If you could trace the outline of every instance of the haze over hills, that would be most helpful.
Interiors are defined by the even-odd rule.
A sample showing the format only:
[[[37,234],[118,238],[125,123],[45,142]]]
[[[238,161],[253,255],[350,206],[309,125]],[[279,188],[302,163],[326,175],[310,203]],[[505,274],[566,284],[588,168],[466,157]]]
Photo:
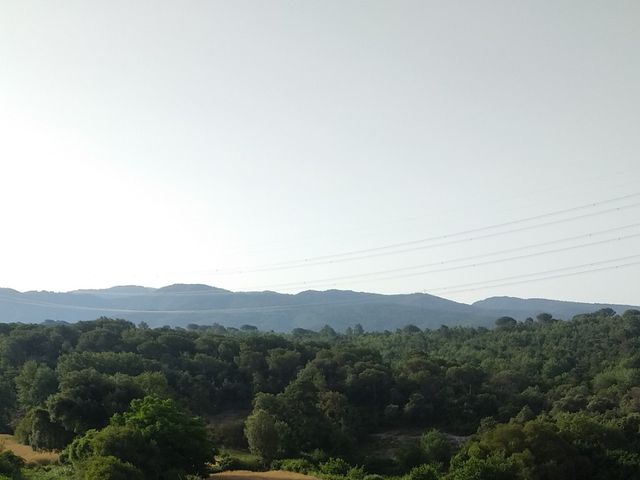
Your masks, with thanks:
[[[20,292],[8,288],[0,289],[0,322],[41,322],[45,320],[74,321],[93,319],[102,316],[123,318],[136,322],[143,321],[153,326],[221,323],[226,326],[254,325],[263,330],[287,331],[296,328],[318,329],[327,324],[338,330],[360,323],[368,330],[391,330],[411,324],[424,328],[437,328],[442,325],[452,326],[457,325],[491,326],[496,318],[506,315],[521,320],[545,311],[557,318],[568,319],[575,315],[609,307],[620,313],[637,307],[625,305],[577,303],[554,300],[493,297],[469,305],[422,293],[389,295],[339,290],[307,291],[296,294],[284,294],[270,291],[256,292],[235,292],[200,284],[175,284],[160,288],[153,288],[131,285],[100,289],[86,289],[63,292],[36,291]]]

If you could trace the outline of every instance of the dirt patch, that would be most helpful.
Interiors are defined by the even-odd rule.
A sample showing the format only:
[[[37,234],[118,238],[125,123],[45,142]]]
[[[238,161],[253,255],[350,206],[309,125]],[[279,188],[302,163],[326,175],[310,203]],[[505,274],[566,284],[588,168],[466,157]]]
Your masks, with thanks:
[[[21,444],[14,439],[12,435],[6,434],[0,434],[0,446],[11,451],[16,455],[24,459],[27,463],[34,464],[48,464],[57,462],[59,458],[59,454],[52,452],[40,452],[33,450],[30,446]]]
[[[314,477],[298,473],[279,470],[262,472],[256,472],[244,470],[236,470],[234,471],[228,471],[212,475],[210,479],[227,480],[318,480]]]

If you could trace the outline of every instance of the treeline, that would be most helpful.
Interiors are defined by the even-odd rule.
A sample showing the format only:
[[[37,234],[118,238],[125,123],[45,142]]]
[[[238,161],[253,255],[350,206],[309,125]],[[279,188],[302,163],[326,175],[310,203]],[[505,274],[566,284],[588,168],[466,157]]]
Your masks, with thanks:
[[[262,332],[248,325],[240,329],[226,329],[218,325],[152,329],[122,320],[104,318],[72,324],[50,322],[42,325],[0,324],[0,423],[21,440],[39,449],[75,451],[69,444],[102,431],[116,431],[135,399],[172,399],[176,408],[208,419],[210,437],[218,447],[250,448],[265,464],[296,465],[296,469],[336,471],[335,475],[413,475],[415,480],[444,477],[451,479],[639,478],[640,466],[640,312],[604,310],[563,322],[544,314],[524,322],[502,317],[494,329],[457,327],[423,331],[413,325],[394,332],[365,332],[360,325],[340,334],[327,326],[318,332],[298,329],[287,335]],[[390,450],[370,447],[371,434],[390,430],[426,432]],[[141,469],[147,479],[166,478],[166,469]],[[204,459],[190,471],[200,472]]]

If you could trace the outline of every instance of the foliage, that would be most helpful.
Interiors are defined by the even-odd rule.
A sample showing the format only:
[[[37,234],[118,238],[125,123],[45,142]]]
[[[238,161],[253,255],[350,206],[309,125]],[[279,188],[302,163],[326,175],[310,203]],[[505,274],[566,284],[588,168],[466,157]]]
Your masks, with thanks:
[[[436,469],[432,466],[427,464],[423,464],[415,467],[410,470],[408,474],[403,478],[406,480],[439,480],[439,475]]]
[[[8,477],[12,479],[21,479],[21,469],[25,463],[23,459],[17,456],[9,450],[0,450],[0,474]]]
[[[80,471],[79,480],[145,480],[141,471],[129,463],[124,462],[117,458],[112,456],[91,456],[80,467]]]
[[[76,438],[67,448],[64,458],[76,465],[82,470],[86,470],[85,464],[95,457],[106,458],[117,458],[139,469],[146,479],[176,479],[185,473],[205,473],[205,463],[213,459],[213,449],[207,437],[206,427],[202,421],[178,408],[172,400],[150,396],[143,399],[132,401],[130,410],[121,415],[115,415],[108,426],[100,430],[89,430],[81,437]],[[114,462],[104,460],[109,466]]]
[[[73,479],[77,476],[75,471],[70,465],[49,465],[45,466],[39,466],[23,469],[23,476],[25,480],[64,480]]]
[[[448,464],[452,454],[452,449],[451,442],[448,437],[437,429],[432,429],[422,434],[420,441],[420,446],[423,452],[426,461],[431,464],[437,464],[446,465]]]
[[[276,460],[271,464],[272,469],[277,469],[289,471],[299,473],[306,474],[313,470],[314,466],[310,461],[305,459],[299,458],[292,459],[288,459]]]
[[[335,475],[346,475],[349,471],[351,469],[351,465],[344,460],[340,458],[334,458],[332,457],[318,465],[319,471],[324,474]]]
[[[44,408],[36,407],[28,411],[20,420],[16,427],[14,434],[18,441],[30,445],[35,450],[58,450],[64,447],[72,438],[72,434],[60,425],[51,421],[48,411]]]
[[[278,420],[272,415],[263,410],[257,410],[248,417],[246,421],[245,433],[251,452],[262,457],[268,461],[269,460],[283,457],[288,452],[288,440],[290,433],[288,426],[283,422]]]
[[[249,325],[239,330],[216,325],[153,329],[122,320],[105,318],[73,324],[48,323],[42,325],[2,324],[0,330],[0,427],[16,426],[16,437],[38,449],[60,449],[73,440],[62,457],[79,466],[92,456],[115,457],[138,468],[147,477],[173,475],[171,468],[198,474],[214,454],[204,424],[187,411],[209,419],[216,444],[236,448],[248,447],[267,462],[287,458],[305,458],[315,465],[329,462],[326,457],[342,458],[348,466],[326,475],[364,476],[350,465],[365,465],[368,473],[406,474],[414,467],[429,464],[444,478],[520,478],[534,480],[563,475],[595,480],[632,478],[640,467],[640,312],[631,310],[619,315],[607,309],[562,322],[545,313],[525,322],[501,317],[494,329],[459,327],[423,331],[410,325],[395,332],[367,332],[358,324],[342,334],[326,326],[320,332],[298,329],[289,334],[261,333]],[[372,435],[391,431],[408,432],[403,440],[369,451],[364,446]]]

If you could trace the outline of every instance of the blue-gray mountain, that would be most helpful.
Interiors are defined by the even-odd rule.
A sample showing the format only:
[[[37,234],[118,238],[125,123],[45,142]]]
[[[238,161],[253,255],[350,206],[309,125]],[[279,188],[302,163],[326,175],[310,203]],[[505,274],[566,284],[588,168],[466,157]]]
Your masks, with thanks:
[[[501,316],[510,316],[520,320],[545,312],[562,319],[604,308],[612,308],[620,313],[637,307],[624,305],[592,304],[539,299],[524,299],[504,297],[494,297],[469,305],[426,294],[385,295],[341,290],[307,291],[293,295],[273,292],[234,292],[205,285],[178,284],[156,289],[138,286],[121,286],[97,290],[77,290],[69,292],[54,292],[38,291],[20,292],[10,289],[0,289],[0,322],[39,322],[50,320],[74,322],[105,316],[123,318],[136,322],[144,321],[151,326],[201,324],[219,323],[228,326],[254,325],[263,330],[287,331],[296,328],[318,329],[327,324],[338,330],[360,323],[367,330],[392,330],[411,324],[424,328],[460,325],[492,326],[495,319]]]

